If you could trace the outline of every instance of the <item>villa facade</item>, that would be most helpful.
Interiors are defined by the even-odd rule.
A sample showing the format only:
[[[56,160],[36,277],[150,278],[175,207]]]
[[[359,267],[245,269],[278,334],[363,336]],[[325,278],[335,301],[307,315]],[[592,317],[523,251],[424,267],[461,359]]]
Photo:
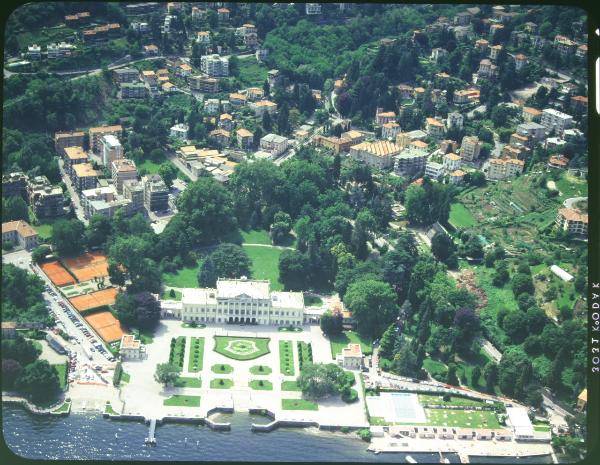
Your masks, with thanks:
[[[215,288],[184,289],[182,293],[181,305],[169,306],[168,312],[173,316],[185,322],[206,323],[238,323],[272,325],[290,325],[299,326],[303,324],[304,318],[304,301],[302,292],[279,292],[271,291],[269,280],[251,280],[242,278],[240,279],[219,279]],[[163,304],[163,315],[166,308]]]

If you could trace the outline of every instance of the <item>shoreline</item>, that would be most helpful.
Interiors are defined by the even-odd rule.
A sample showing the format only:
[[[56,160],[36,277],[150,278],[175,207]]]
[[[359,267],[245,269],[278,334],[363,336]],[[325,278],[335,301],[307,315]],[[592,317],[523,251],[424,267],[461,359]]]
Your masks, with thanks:
[[[496,453],[484,454],[477,452],[470,454],[465,451],[449,447],[441,448],[437,446],[409,449],[390,448],[380,449],[374,446],[372,441],[365,449],[375,455],[380,453],[389,454],[428,454],[432,453],[455,454],[460,455],[462,463],[467,463],[470,458],[484,457],[489,458],[527,458],[552,456],[552,452],[531,452],[524,454],[500,454]],[[325,432],[335,437],[342,438],[349,438],[364,442],[356,433],[359,428],[355,428],[347,433],[341,432],[339,427],[335,429],[330,426],[322,427],[314,423],[308,425],[304,422],[291,420],[275,420],[265,424],[252,424],[251,430],[256,433],[263,432],[270,432],[278,428],[299,429],[308,434],[314,434]],[[148,424],[150,419],[140,415],[114,414],[96,411],[70,411],[57,412],[50,410],[33,410],[29,402],[25,399],[3,396],[2,403],[21,407],[31,415],[63,417],[73,414],[77,415],[94,414],[101,415],[103,419],[121,422],[131,421]],[[209,416],[220,414],[236,414],[233,409],[225,408],[215,408],[205,417],[166,416],[160,419],[156,419],[157,425],[172,423],[195,425],[203,425],[214,431],[231,431],[231,423],[225,422],[221,423],[212,421]],[[278,423],[269,429],[255,429],[254,426],[272,425],[274,423]],[[266,418],[270,418],[269,414],[264,414],[258,411],[250,412],[248,414],[260,415]],[[52,408],[57,409],[61,404]]]

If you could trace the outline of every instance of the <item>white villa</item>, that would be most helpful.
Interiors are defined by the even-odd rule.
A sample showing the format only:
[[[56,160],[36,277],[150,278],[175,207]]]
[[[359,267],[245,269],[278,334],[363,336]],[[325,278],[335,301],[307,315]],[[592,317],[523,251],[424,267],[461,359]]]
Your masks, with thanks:
[[[129,360],[133,359],[137,360],[145,358],[145,347],[142,345],[140,340],[136,340],[135,336],[130,334],[126,334],[122,336],[119,349],[121,356],[125,360]]]
[[[163,316],[172,316],[187,322],[212,323],[239,323],[273,325],[302,325],[304,320],[304,301],[302,292],[276,292],[270,290],[270,280],[251,280],[244,277],[238,279],[218,279],[216,289],[208,288],[187,288],[182,291],[181,305],[162,305]]]
[[[357,370],[361,370],[363,363],[363,356],[360,344],[354,343],[350,343],[347,347],[343,348],[341,353],[337,355],[336,360],[338,364],[342,367],[346,369]]]

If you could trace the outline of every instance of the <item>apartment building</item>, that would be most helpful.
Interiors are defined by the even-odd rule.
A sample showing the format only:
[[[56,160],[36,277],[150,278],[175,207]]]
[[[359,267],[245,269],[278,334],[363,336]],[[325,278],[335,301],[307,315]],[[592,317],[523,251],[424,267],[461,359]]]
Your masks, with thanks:
[[[260,149],[266,152],[271,153],[273,157],[277,157],[286,151],[288,147],[288,139],[282,136],[275,134],[271,133],[266,135],[260,139]]]
[[[566,231],[570,234],[584,235],[588,235],[588,215],[582,213],[578,210],[573,208],[561,208],[558,212],[555,223],[559,229]]]
[[[148,90],[144,84],[140,82],[128,82],[120,85],[120,98],[125,99],[133,98],[138,99],[145,98],[147,95],[147,90]]]
[[[20,197],[24,200],[28,199],[27,198],[27,192],[28,176],[21,172],[14,172],[2,175],[2,197],[6,198],[11,197]]]
[[[111,134],[107,134],[101,138],[102,154],[102,161],[103,165],[109,167],[113,161],[123,158],[123,148],[120,142],[117,137]]]
[[[67,174],[71,177],[73,177],[73,169],[75,165],[87,163],[89,162],[88,156],[81,147],[75,146],[77,147],[68,147],[64,148],[63,152],[64,164],[64,168]]]
[[[229,61],[226,57],[221,57],[217,54],[210,55],[201,56],[201,71],[208,75],[210,77],[227,77],[229,74]]]
[[[196,91],[203,93],[215,93],[219,92],[219,83],[218,79],[213,78],[200,75],[195,76],[191,76],[187,79],[191,90]]]
[[[136,168],[135,161],[123,158],[121,159],[117,159],[111,162],[111,170],[112,180],[118,194],[123,194],[123,185],[124,181],[129,180],[137,180],[138,173]]]
[[[79,147],[83,148],[84,142],[84,138],[85,134],[81,131],[77,131],[73,132],[59,132],[55,133],[54,139],[55,145],[55,150],[58,155],[62,155],[65,148],[68,147]]]
[[[135,82],[139,81],[139,71],[134,68],[121,68],[113,71],[113,76],[115,81],[120,84],[124,83]]]
[[[123,129],[121,125],[116,125],[112,126],[107,126],[91,128],[89,130],[89,146],[91,150],[95,153],[100,153],[102,147],[101,140],[103,136],[108,135],[112,135],[118,138],[122,136],[122,131]]]
[[[244,128],[239,128],[236,133],[236,137],[237,143],[240,148],[244,150],[248,150],[252,148],[254,141],[254,134],[250,131]]]
[[[444,137],[446,129],[442,122],[434,118],[428,117],[426,120],[426,133],[431,137],[436,138],[440,138]]]
[[[463,129],[464,118],[462,114],[457,112],[451,112],[449,113],[448,113],[446,122],[448,130],[452,129],[456,129],[461,130]]]
[[[400,132],[401,128],[399,124],[394,121],[386,123],[385,122],[382,126],[382,138],[385,139],[395,140],[396,136]]]
[[[266,111],[271,115],[275,114],[277,110],[277,104],[268,100],[261,100],[259,101],[250,103],[249,106],[254,112],[256,117],[257,116],[261,117]]]
[[[512,178],[523,173],[524,161],[516,159],[490,159],[487,174],[487,179],[492,180],[500,180]]]
[[[81,163],[73,165],[72,170],[73,174],[71,179],[73,183],[74,188],[79,192],[88,189],[92,189],[96,187],[98,178],[97,172],[93,168],[91,164],[87,163]]]
[[[144,189],[142,183],[136,179],[137,180],[124,180],[122,185],[123,193],[123,198],[130,202],[129,209],[132,215],[142,211],[144,207]]]
[[[365,163],[369,166],[380,169],[387,169],[393,167],[394,163],[394,158],[400,153],[400,149],[395,143],[383,140],[372,142],[362,142],[356,145],[350,146],[350,157],[357,161]]]
[[[168,210],[168,198],[169,190],[163,180],[159,175],[147,175],[142,177],[142,184],[144,191],[144,204],[149,211],[164,211]]]
[[[413,147],[407,147],[401,151],[395,159],[394,168],[395,173],[401,176],[412,178],[419,177],[424,173],[427,161],[428,154],[425,150]]]
[[[431,161],[428,161],[425,166],[424,176],[428,177],[434,180],[438,180],[444,173],[444,166],[440,163],[435,162]]]
[[[529,122],[525,123],[522,123],[517,126],[517,133],[526,136],[531,140],[536,141],[533,143],[538,143],[543,141],[546,137],[546,127],[540,124],[533,122]]]
[[[541,125],[545,127],[549,132],[554,130],[556,133],[561,134],[564,130],[572,127],[573,123],[573,117],[567,114],[554,109],[544,109],[542,112]]]
[[[450,172],[450,171],[454,171],[460,168],[462,160],[462,158],[454,153],[449,153],[443,156],[443,165],[446,170]]]
[[[542,112],[542,111],[532,107],[528,107],[524,106],[522,110],[522,116],[524,121],[527,122],[531,122],[536,118],[541,118]]]
[[[83,209],[86,218],[90,218],[95,215],[100,215],[108,218],[112,218],[118,210],[122,208],[128,216],[131,214],[130,207],[131,201],[118,195],[114,185],[99,187],[83,190],[80,196],[81,205]]]
[[[67,213],[64,207],[64,195],[60,186],[53,186],[45,176],[37,176],[27,181],[27,192],[28,202],[35,216],[39,219],[60,217]]]

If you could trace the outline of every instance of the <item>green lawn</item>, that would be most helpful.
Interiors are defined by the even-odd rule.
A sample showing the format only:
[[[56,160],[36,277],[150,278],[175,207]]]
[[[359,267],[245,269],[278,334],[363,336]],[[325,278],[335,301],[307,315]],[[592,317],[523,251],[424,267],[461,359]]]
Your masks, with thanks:
[[[318,404],[314,402],[302,399],[282,399],[282,410],[318,410]]]
[[[211,367],[211,369],[214,373],[221,374],[227,374],[232,373],[234,369],[231,365],[225,364],[216,364]]]
[[[241,59],[238,61],[239,65],[239,80],[244,86],[251,87],[258,87],[262,88],[262,86],[267,77],[268,68],[257,62],[252,57],[245,59]]]
[[[309,344],[302,341],[298,341],[297,344],[299,364],[300,371],[308,363],[313,363],[312,353],[309,349]]]
[[[61,390],[65,390],[65,389],[67,385],[67,368],[65,363],[60,363],[62,364],[56,364],[52,365],[56,370],[58,374],[58,376],[60,387]]]
[[[305,306],[321,306],[323,303],[322,299],[319,297],[305,294],[304,297],[304,302]]]
[[[251,230],[247,231],[241,230],[240,232],[242,237],[243,243],[256,244],[261,244],[270,245],[272,244],[271,239],[268,232],[264,230]]]
[[[470,212],[465,206],[460,203],[453,203],[451,206],[449,220],[450,223],[457,228],[469,228],[475,226],[477,223],[475,219]]]
[[[372,353],[372,341],[366,338],[361,337],[359,334],[353,331],[345,331],[338,335],[330,336],[331,349],[332,359],[335,359],[337,354],[340,354],[343,348],[346,348],[349,343],[360,343],[363,354],[368,355]]]
[[[118,412],[115,411],[112,406],[110,402],[107,402],[105,406],[105,413],[112,415],[118,415]]]
[[[297,383],[296,381],[283,381],[281,386],[281,390],[284,391],[301,391],[301,389]]]
[[[191,349],[190,356],[188,366],[188,371],[193,372],[198,372],[202,370],[203,364],[204,341],[204,337],[191,337],[190,351]]]
[[[52,411],[55,413],[69,412],[71,407],[71,402],[64,402],[61,406],[54,410]]]
[[[182,370],[186,344],[186,338],[183,336],[178,336],[175,341],[175,345],[171,347],[169,358],[169,362],[174,364],[179,367],[180,370]]]
[[[182,292],[177,290],[172,289],[170,290],[165,290],[161,295],[161,299],[164,300],[168,300],[181,301],[182,296]],[[171,291],[173,291],[173,295],[171,295]]]
[[[430,358],[425,358],[423,362],[423,368],[433,377],[438,380],[445,381],[445,377],[447,372],[447,367],[441,362],[434,360]]]
[[[121,378],[120,382],[122,383],[126,383],[130,382],[131,376],[130,378],[130,374],[129,374],[124,371],[123,370],[121,374]]]
[[[215,389],[229,389],[234,386],[233,385],[233,381],[231,379],[221,378],[216,378],[210,381],[210,388]]]
[[[269,344],[270,338],[235,337],[223,336],[215,336],[215,346],[214,351],[234,360],[252,360],[260,357],[270,352],[268,344]]]
[[[478,411],[460,410],[438,409],[425,409],[428,420],[430,425],[443,426],[470,428],[487,428],[492,429],[501,428],[495,413],[491,411]]]
[[[178,387],[199,388],[201,388],[201,379],[199,378],[187,377],[180,377],[175,381],[174,386]]]
[[[584,179],[575,177],[567,172],[564,172],[560,179],[556,181],[556,185],[558,189],[562,194],[561,200],[562,199],[573,197],[587,197],[587,183]]]
[[[461,406],[465,407],[476,406],[481,406],[485,404],[481,401],[459,397],[453,397],[448,401],[444,401],[442,396],[429,395],[419,394],[418,397],[421,404],[435,405],[454,406]]]
[[[252,277],[255,279],[269,280],[271,284],[271,290],[275,291],[279,291],[283,290],[283,286],[279,279],[279,257],[283,251],[277,248],[256,246],[243,245],[244,249],[248,255],[252,262]]]
[[[140,163],[136,163],[136,168],[137,166],[138,172],[143,171],[147,174],[157,174],[161,163],[156,163],[148,159]]]
[[[271,382],[267,380],[250,380],[249,385],[252,389],[257,390],[273,390],[273,386]]]
[[[50,239],[52,234],[53,228],[53,223],[46,222],[39,225],[33,225],[33,227],[37,232],[41,240],[46,240]]]
[[[163,405],[168,406],[173,406],[194,407],[200,407],[200,396],[178,395],[174,395],[169,398],[163,401]]]
[[[256,375],[268,375],[272,373],[272,369],[268,366],[264,365],[256,365],[252,367],[249,370],[251,374]]]
[[[167,286],[183,288],[193,288],[198,287],[198,281],[197,277],[200,267],[200,262],[194,267],[185,267],[176,271],[175,273],[163,273],[162,277],[163,283]]]
[[[294,367],[293,347],[291,341],[279,341],[280,372],[284,375],[289,376],[293,376],[295,372]]]

